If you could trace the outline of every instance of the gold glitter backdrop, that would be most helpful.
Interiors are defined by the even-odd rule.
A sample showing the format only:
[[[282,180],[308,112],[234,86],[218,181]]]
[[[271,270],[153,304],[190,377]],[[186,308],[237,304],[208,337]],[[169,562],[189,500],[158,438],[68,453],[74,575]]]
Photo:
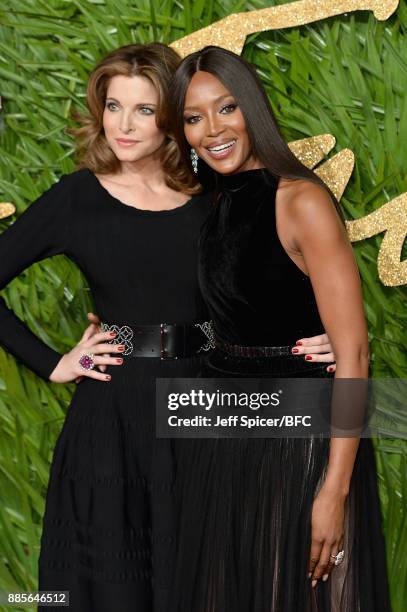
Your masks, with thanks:
[[[10,216],[15,213],[15,207],[12,203],[2,202],[4,203],[0,203],[0,220]]]
[[[334,16],[361,10],[371,10],[378,20],[386,20],[393,14],[399,4],[398,0],[341,0],[302,0],[273,7],[231,15],[172,43],[172,47],[183,56],[209,45],[217,45],[239,54],[242,52],[248,34],[269,30],[300,26]],[[407,192],[385,204],[376,211],[360,219],[346,222],[350,241],[355,242],[386,232],[378,254],[378,272],[381,282],[388,286],[398,286],[407,284],[407,261],[401,262],[402,249],[407,233]],[[315,172],[322,178],[339,200],[343,194],[352,172],[354,164],[354,153],[349,149],[344,149],[321,165],[317,167],[335,145],[335,136],[326,134],[289,143],[291,150],[308,168],[315,168]]]
[[[171,45],[182,57],[208,45],[216,45],[230,50],[238,54],[242,52],[246,38],[249,34],[271,30],[300,26],[331,17],[360,10],[372,10],[377,20],[386,20],[394,13],[398,5],[398,0],[300,0],[300,1],[258,10],[232,14],[202,29],[176,41]]]

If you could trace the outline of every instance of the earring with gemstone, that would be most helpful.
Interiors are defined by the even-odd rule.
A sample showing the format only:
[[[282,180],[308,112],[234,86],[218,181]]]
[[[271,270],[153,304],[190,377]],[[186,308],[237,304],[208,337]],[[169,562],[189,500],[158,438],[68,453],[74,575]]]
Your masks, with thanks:
[[[191,151],[190,156],[193,170],[195,174],[198,172],[198,156],[194,148],[191,148]]]

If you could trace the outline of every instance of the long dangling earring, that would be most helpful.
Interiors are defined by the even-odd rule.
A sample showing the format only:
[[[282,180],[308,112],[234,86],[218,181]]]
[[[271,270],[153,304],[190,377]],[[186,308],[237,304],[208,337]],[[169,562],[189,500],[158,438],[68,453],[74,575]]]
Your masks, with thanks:
[[[196,175],[198,171],[198,156],[194,148],[191,148],[191,151],[190,156],[193,170]]]

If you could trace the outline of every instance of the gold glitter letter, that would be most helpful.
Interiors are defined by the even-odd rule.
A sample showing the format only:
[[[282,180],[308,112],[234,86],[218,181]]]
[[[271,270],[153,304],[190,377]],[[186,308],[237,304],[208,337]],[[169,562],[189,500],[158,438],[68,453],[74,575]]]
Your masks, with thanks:
[[[360,219],[347,222],[348,233],[351,241],[353,242],[365,239],[385,231],[385,235],[381,244],[378,257],[378,269],[379,277],[383,284],[389,286],[398,286],[407,284],[407,260],[401,262],[401,252],[407,233],[407,192],[385,204],[379,209]]]
[[[13,204],[4,202],[5,203],[0,203],[0,220],[8,217],[14,214],[16,209],[14,205]]]
[[[253,33],[299,26],[342,14],[359,10],[372,10],[377,20],[386,20],[393,14],[399,4],[398,0],[299,0],[299,1],[273,7],[252,11],[232,14],[214,23],[209,26],[175,41],[171,45],[181,56],[185,56],[208,45],[216,45],[230,50],[238,54],[242,52],[247,36]]]

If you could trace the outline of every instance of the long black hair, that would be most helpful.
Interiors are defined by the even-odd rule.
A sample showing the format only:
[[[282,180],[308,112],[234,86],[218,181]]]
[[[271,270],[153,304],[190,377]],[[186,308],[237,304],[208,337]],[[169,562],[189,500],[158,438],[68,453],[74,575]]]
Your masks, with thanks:
[[[245,59],[230,51],[216,46],[208,46],[185,57],[177,69],[173,78],[171,99],[173,126],[173,133],[177,141],[185,164],[192,170],[190,155],[190,147],[184,135],[184,109],[187,90],[194,74],[199,71],[205,71],[216,77],[230,92],[235,99],[243,115],[253,154],[262,164],[276,176],[291,179],[307,179],[321,186],[329,193],[343,223],[344,216],[337,200],[329,188],[318,175],[302,164],[289,148],[281,133],[263,85],[255,70]],[[209,184],[211,188],[217,186],[216,175],[205,163],[199,160],[200,172],[197,176],[201,182]]]

